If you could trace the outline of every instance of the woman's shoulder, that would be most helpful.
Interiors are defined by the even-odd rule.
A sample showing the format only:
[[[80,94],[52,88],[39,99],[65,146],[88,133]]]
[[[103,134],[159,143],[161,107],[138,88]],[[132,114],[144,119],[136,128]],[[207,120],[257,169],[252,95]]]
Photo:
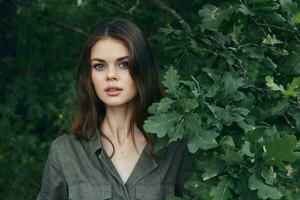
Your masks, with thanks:
[[[52,140],[51,145],[51,146],[64,147],[64,146],[69,144],[72,143],[76,142],[76,140],[73,135],[68,134],[64,133],[66,134],[63,134],[59,136]]]
[[[71,149],[72,151],[79,148],[82,148],[82,145],[83,141],[76,139],[73,135],[65,133],[66,134],[61,135],[57,137],[53,140],[52,141],[50,145],[50,151],[53,150],[58,151],[62,153],[65,152],[69,152]]]
[[[65,161],[66,160],[74,158],[80,153],[84,151],[83,141],[77,139],[73,136],[69,134],[64,134],[57,137],[50,143],[49,154],[49,159],[52,161],[59,163],[64,163]]]

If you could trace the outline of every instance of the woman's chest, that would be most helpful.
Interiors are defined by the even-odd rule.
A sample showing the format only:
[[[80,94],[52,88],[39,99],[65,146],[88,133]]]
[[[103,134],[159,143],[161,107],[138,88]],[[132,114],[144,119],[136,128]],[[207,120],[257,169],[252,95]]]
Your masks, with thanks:
[[[116,152],[112,158],[111,161],[118,174],[122,180],[124,184],[125,184],[130,176],[134,170],[134,169],[138,162],[141,155],[141,153],[138,153],[134,151],[126,151],[124,152],[120,151],[116,151]]]
[[[85,158],[81,154],[81,158],[77,160],[78,163],[69,164],[68,160],[64,161],[63,165],[65,175],[68,185],[69,198],[74,200],[79,199],[91,200],[102,199],[110,199],[114,200],[121,199],[129,199],[127,200],[138,199],[157,200],[164,199],[170,195],[175,195],[176,176],[177,176],[181,161],[181,155],[173,153],[168,154],[163,158],[148,159],[143,153],[138,159],[138,157],[124,159],[121,159],[125,157],[115,157],[115,160],[110,160],[108,156],[103,152],[93,156],[89,156]],[[131,163],[136,161],[135,165]],[[123,170],[123,167],[128,169]],[[131,168],[131,174],[129,172]]]

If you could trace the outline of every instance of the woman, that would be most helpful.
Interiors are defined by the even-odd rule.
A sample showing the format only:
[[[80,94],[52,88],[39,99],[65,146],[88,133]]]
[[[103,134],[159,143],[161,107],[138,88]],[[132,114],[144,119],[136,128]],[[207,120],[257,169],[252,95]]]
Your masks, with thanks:
[[[153,155],[153,138],[143,130],[143,124],[148,115],[147,109],[154,102],[159,101],[164,95],[160,88],[158,72],[153,60],[149,45],[140,29],[130,22],[122,19],[106,19],[95,24],[91,29],[87,40],[85,44],[77,74],[78,96],[78,112],[73,124],[70,134],[65,134],[52,141],[50,151],[44,169],[41,189],[36,199],[80,199],[84,200],[109,199],[164,199],[168,196],[183,195],[183,183],[193,160],[184,143],[175,141],[162,151]]]

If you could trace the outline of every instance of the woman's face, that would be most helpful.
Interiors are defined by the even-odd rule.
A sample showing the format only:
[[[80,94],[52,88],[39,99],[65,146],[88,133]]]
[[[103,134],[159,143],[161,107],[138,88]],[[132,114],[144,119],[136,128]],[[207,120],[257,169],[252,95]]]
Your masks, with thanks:
[[[121,106],[127,104],[134,99],[137,93],[137,90],[132,78],[129,73],[128,63],[129,61],[129,51],[122,41],[111,37],[106,37],[97,41],[91,49],[90,58],[91,68],[91,74],[92,80],[96,94],[100,100],[106,104],[106,106]],[[121,90],[114,90],[106,91],[106,88],[110,86],[117,87]]]

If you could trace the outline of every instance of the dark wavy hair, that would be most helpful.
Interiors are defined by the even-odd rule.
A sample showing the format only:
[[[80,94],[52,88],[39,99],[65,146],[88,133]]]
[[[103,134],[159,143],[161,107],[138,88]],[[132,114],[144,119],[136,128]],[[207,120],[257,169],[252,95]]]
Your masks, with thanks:
[[[151,104],[160,100],[165,95],[160,85],[159,78],[159,72],[154,62],[153,56],[148,42],[141,30],[134,24],[128,20],[116,18],[110,18],[99,21],[91,27],[81,55],[77,73],[78,110],[71,129],[71,134],[76,137],[74,138],[88,140],[94,135],[97,128],[101,134],[113,145],[113,153],[110,158],[114,155],[115,147],[105,134],[100,131],[100,128],[105,116],[106,110],[105,105],[97,96],[91,79],[90,52],[95,43],[105,37],[111,37],[123,41],[129,50],[129,72],[137,88],[138,93],[134,100],[135,102],[135,108],[131,117],[129,127],[129,131],[135,147],[137,149],[133,129],[134,131],[134,123],[140,129],[147,142],[147,147],[150,151],[152,156],[154,146],[152,138],[143,130],[143,125],[148,116],[148,108]]]

